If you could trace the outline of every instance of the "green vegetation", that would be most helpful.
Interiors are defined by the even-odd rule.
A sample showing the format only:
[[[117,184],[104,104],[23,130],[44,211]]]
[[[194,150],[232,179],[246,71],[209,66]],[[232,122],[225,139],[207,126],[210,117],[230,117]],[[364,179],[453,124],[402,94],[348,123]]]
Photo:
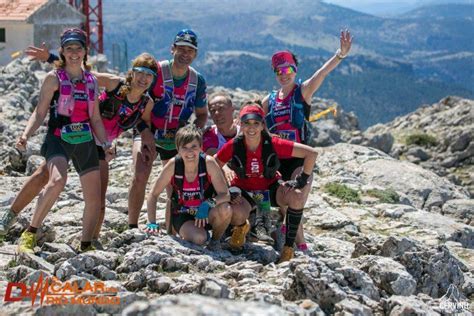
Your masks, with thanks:
[[[7,265],[6,268],[9,269],[13,268],[19,265],[19,262],[15,259],[11,260],[10,260]]]
[[[426,147],[436,146],[438,143],[435,137],[424,133],[413,133],[415,134],[408,135],[405,140],[407,145],[413,145],[413,144],[421,146]]]
[[[400,198],[396,191],[392,189],[381,190],[375,189],[371,189],[366,192],[368,195],[379,199],[380,202],[384,203],[395,204],[399,203]]]
[[[128,224],[124,223],[126,224],[122,224],[114,227],[112,229],[116,232],[120,234],[124,232],[128,229]]]
[[[325,191],[329,193],[329,194],[338,198],[346,202],[355,202],[360,204],[361,203],[361,199],[358,191],[354,190],[343,184],[335,183],[329,183],[324,186]]]

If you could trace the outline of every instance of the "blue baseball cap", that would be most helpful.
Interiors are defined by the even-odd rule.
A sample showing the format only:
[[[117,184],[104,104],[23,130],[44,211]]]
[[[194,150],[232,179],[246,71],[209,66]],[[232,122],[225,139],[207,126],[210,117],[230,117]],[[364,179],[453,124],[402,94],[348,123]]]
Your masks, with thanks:
[[[198,49],[197,36],[195,32],[190,29],[184,29],[177,33],[174,40],[174,45],[179,46],[186,46],[191,47],[197,50]]]

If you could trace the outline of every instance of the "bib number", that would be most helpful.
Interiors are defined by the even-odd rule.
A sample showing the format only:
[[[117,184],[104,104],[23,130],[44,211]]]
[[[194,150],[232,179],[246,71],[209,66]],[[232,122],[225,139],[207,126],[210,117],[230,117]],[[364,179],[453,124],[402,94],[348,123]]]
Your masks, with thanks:
[[[268,190],[263,190],[259,191],[252,191],[250,192],[254,201],[255,201],[257,205],[261,211],[270,211],[271,207],[270,195],[270,191]]]
[[[176,149],[175,142],[175,138],[177,130],[173,129],[174,130],[167,130],[166,132],[163,130],[156,130],[154,136],[156,145],[166,150],[174,150]]]
[[[87,142],[94,140],[93,139],[90,126],[88,123],[73,123],[63,126],[61,129],[61,139],[66,142],[70,144],[79,144]]]
[[[294,130],[282,130],[277,132],[280,138],[292,141],[296,141],[296,131]]]

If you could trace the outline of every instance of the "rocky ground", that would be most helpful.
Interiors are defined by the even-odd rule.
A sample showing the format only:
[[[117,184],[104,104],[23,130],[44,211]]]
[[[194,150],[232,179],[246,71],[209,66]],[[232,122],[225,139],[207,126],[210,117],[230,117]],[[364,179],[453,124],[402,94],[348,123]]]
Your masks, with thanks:
[[[106,285],[117,289],[120,305],[32,305],[29,297],[20,302],[2,303],[2,314],[67,315],[121,314],[128,315],[150,314],[155,315],[395,315],[447,315],[453,312],[446,303],[448,288],[464,309],[456,311],[469,316],[474,307],[474,231],[472,224],[474,205],[469,193],[469,187],[456,185],[449,179],[407,159],[397,159],[391,156],[397,143],[385,152],[365,146],[340,142],[360,137],[361,144],[374,138],[357,131],[357,120],[354,115],[344,113],[335,119],[331,118],[314,124],[317,129],[315,142],[320,145],[333,145],[320,148],[311,195],[305,209],[304,225],[310,251],[306,253],[297,252],[296,258],[285,264],[274,264],[279,255],[270,245],[248,243],[241,254],[232,254],[228,251],[212,252],[167,235],[149,237],[139,229],[127,230],[127,190],[131,176],[130,139],[126,134],[119,142],[119,155],[111,164],[111,178],[107,198],[106,217],[100,238],[106,250],[79,254],[75,251],[80,234],[83,205],[79,180],[75,172],[70,172],[67,186],[48,216],[39,234],[38,255],[17,256],[15,242],[31,218],[34,202],[26,208],[0,248],[0,293],[3,298],[8,282],[22,282],[28,284],[38,279],[40,273],[84,285],[87,280],[103,281]],[[20,154],[12,147],[38,97],[38,83],[45,74],[40,65],[19,60],[1,70],[0,83],[1,177],[0,206],[7,207],[29,174],[42,159],[37,156],[44,127],[29,144],[31,148],[24,154]],[[460,102],[470,111],[454,110],[448,117],[459,122],[452,129],[467,131],[460,126],[468,121],[473,101],[448,98],[439,103],[455,109]],[[260,96],[260,92],[230,91],[236,103],[249,97]],[[151,179],[155,179],[161,168],[160,163],[156,161]],[[314,100],[323,108],[333,103],[326,100]],[[140,216],[141,227],[146,223],[145,207]],[[162,195],[158,209],[163,210],[166,200]],[[339,191],[330,190],[331,186],[339,187]],[[403,150],[397,157],[407,156]],[[161,221],[164,217],[163,212],[158,212]]]

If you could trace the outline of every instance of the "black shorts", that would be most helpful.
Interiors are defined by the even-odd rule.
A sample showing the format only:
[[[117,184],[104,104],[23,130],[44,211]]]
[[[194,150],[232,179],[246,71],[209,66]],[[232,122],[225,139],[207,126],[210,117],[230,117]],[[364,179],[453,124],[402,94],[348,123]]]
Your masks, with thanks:
[[[179,234],[180,229],[184,223],[188,221],[193,221],[194,223],[195,217],[195,216],[188,213],[176,213],[172,211],[171,219],[173,227],[178,234]],[[212,230],[212,226],[210,224],[206,224],[205,229],[209,231],[210,230]]]
[[[157,151],[159,155],[161,160],[164,161],[168,160],[176,156],[178,152],[176,151],[178,150],[167,150],[160,147],[156,146],[156,151]]]
[[[268,189],[270,192],[269,191],[270,202],[272,207],[279,207],[276,200],[276,196],[277,190],[280,185],[277,180],[274,183],[270,185]],[[252,211],[257,204],[249,194],[249,193],[242,189],[241,188],[242,193],[242,197],[246,199],[249,203],[251,205],[252,209]]]
[[[97,146],[98,158],[100,160],[106,161],[105,160],[105,152],[102,147],[103,146]]]
[[[304,159],[302,158],[291,158],[289,159],[280,159],[280,167],[278,170],[281,174],[282,176],[282,180],[286,181],[291,180],[292,173],[298,168],[304,165]]]
[[[55,136],[52,132],[47,132],[44,142],[41,148],[41,155],[48,161],[55,157],[60,156],[64,157],[67,161],[72,160],[76,171],[79,175],[83,175],[91,171],[98,170],[99,168],[99,162],[97,148],[94,140],[79,144],[70,144],[62,140],[59,136]]]

